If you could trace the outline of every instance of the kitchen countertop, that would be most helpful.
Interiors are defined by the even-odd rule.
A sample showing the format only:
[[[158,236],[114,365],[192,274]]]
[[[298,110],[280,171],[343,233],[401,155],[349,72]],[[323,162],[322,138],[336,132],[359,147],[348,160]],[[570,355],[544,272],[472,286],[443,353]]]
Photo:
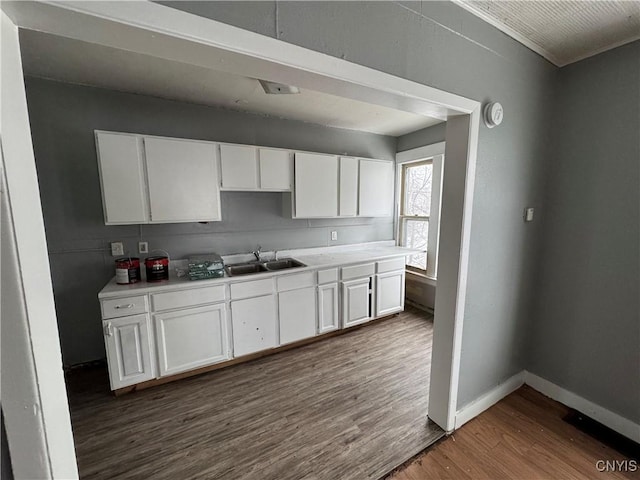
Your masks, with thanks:
[[[121,285],[117,284],[114,277],[98,294],[99,299],[136,295],[142,295],[147,293],[203,287],[234,282],[239,282],[303,272],[323,268],[339,267],[413,254],[422,252],[422,250],[389,245],[373,244],[369,247],[365,244],[360,248],[347,247],[343,250],[333,247],[318,249],[300,250],[298,255],[295,250],[279,253],[280,258],[294,258],[307,266],[270,272],[262,272],[253,274],[231,277],[226,274],[220,278],[192,281],[185,277],[178,277],[174,268],[170,268],[169,280],[156,283],[151,283],[144,281],[129,285]]]

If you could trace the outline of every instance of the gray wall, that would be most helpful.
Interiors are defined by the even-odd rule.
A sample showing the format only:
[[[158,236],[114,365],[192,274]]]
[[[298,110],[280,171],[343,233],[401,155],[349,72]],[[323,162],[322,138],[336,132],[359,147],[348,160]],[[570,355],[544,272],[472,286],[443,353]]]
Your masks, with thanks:
[[[223,222],[132,226],[104,226],[93,129],[100,129],[209,140],[213,140],[393,159],[396,151],[396,138],[327,127],[113,91],[61,83],[27,77],[26,88],[48,245],[64,363],[72,365],[104,357],[97,293],[114,274],[114,265],[108,247],[110,241],[124,241],[126,250],[135,255],[138,240],[148,241],[150,249],[167,249],[173,258],[181,258],[191,253],[214,251],[224,254],[252,251],[258,242],[266,250],[322,246],[394,239],[393,219],[292,220],[282,217],[282,193],[223,192],[222,197]],[[330,242],[330,230],[338,230],[338,241]]]
[[[409,274],[406,274],[405,298],[418,306],[433,309],[435,308],[435,303],[436,287],[430,284],[424,283],[424,282]]]
[[[446,122],[444,122],[401,136],[397,138],[397,148],[398,152],[409,150],[419,147],[445,141],[446,127]]]
[[[640,64],[640,40],[634,43],[560,69],[546,203],[545,230],[535,312],[531,332],[529,369],[534,373],[636,422],[640,422]]]
[[[505,107],[505,121],[500,127],[489,130],[482,126],[480,132],[471,238],[469,277],[462,351],[459,406],[467,404],[525,367],[527,326],[532,314],[537,246],[541,223],[523,224],[522,211],[525,206],[538,207],[542,204],[544,164],[547,154],[548,129],[547,122],[557,68],[498,30],[450,2],[277,2],[260,2],[256,4],[229,2],[174,2],[174,7],[254,31],[314,50],[480,101],[497,100]]]

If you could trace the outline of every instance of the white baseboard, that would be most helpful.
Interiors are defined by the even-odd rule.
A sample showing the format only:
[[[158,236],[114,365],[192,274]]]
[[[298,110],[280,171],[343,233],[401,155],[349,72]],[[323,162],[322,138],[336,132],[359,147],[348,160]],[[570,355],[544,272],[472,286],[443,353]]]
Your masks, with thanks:
[[[640,443],[640,425],[563,388],[545,379],[527,371],[524,376],[525,383],[534,389],[547,396],[567,406],[576,410],[634,441]]]
[[[457,429],[470,420],[474,418],[519,388],[524,384],[526,372],[523,370],[505,381],[469,404],[466,405],[457,411],[455,421],[455,429]]]

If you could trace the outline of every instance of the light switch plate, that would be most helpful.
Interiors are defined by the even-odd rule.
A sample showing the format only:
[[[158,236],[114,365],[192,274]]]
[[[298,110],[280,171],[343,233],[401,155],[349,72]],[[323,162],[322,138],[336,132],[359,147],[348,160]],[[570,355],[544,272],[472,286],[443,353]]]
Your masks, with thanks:
[[[332,241],[336,241],[338,238],[338,232],[336,231],[331,231],[331,239]]]
[[[111,255],[114,256],[123,256],[124,254],[124,250],[123,243],[121,242],[113,242],[110,244],[111,248]]]
[[[534,217],[534,208],[530,207],[528,208],[526,208],[524,212],[524,218],[525,222],[529,222],[533,221]]]

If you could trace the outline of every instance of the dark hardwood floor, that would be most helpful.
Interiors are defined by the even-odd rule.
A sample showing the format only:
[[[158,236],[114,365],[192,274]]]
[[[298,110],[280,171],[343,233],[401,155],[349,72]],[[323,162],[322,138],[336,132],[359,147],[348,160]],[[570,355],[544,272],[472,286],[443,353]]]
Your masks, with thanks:
[[[378,479],[415,455],[442,436],[443,432],[427,419],[427,407],[432,337],[432,318],[411,307],[403,314],[316,343],[249,362],[116,398],[110,393],[105,369],[76,371],[67,377],[74,435],[81,478],[86,479],[274,479]]]
[[[452,435],[433,446],[412,463],[390,476],[388,480],[418,480],[453,479],[457,480],[536,479],[560,480],[565,479],[640,479],[640,465],[630,462],[628,458],[578,429],[563,420],[570,409],[548,398],[527,386],[524,386],[463,426]],[[624,463],[618,464],[618,471],[598,471],[606,466],[598,461],[617,461]],[[610,463],[609,469],[617,468]]]

